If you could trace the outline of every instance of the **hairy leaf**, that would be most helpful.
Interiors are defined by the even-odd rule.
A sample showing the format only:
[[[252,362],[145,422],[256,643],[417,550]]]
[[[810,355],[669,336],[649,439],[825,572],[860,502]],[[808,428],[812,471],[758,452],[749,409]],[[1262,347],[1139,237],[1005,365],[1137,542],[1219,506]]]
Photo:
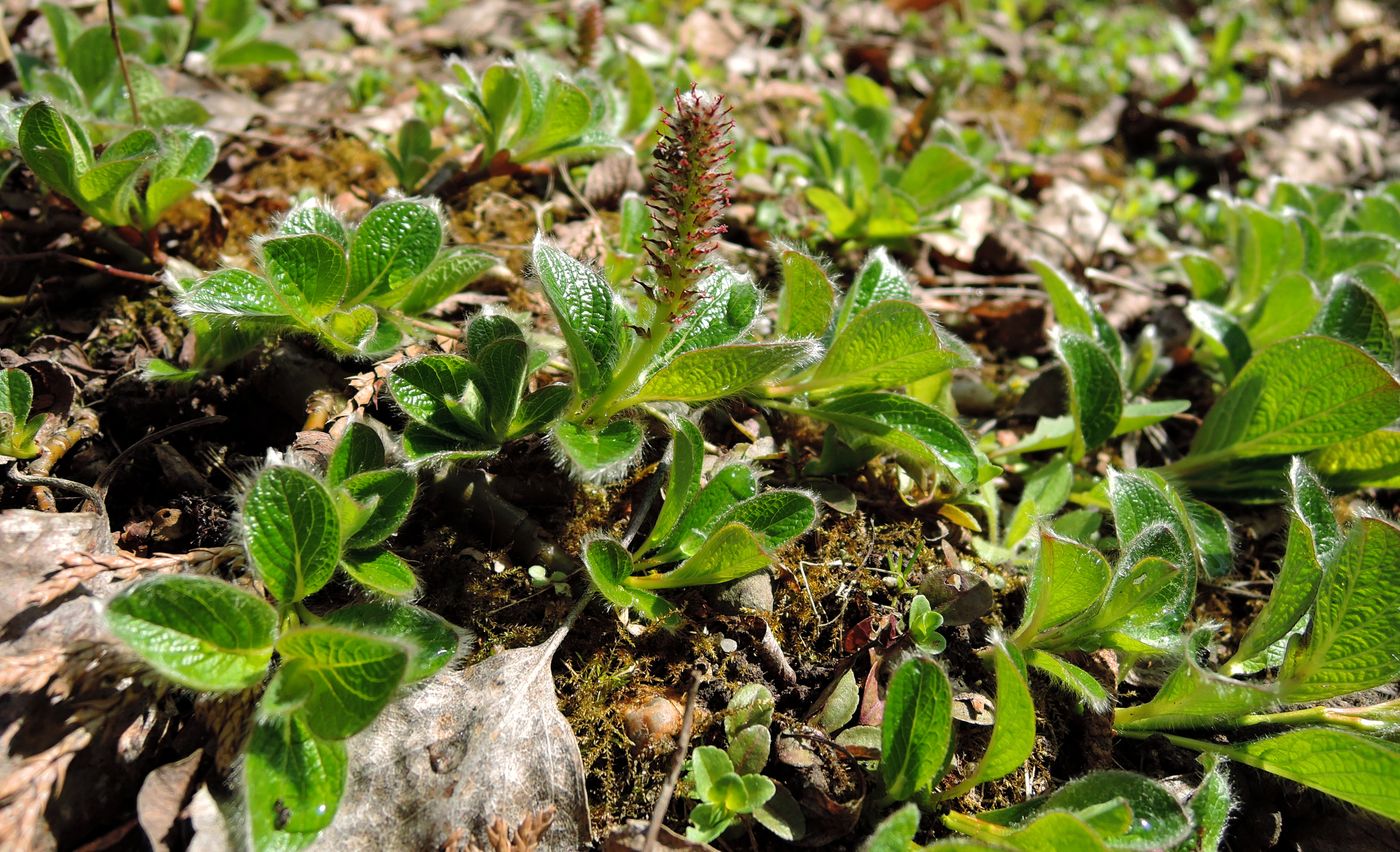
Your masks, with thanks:
[[[269,591],[279,602],[289,605],[320,589],[331,577],[339,560],[341,546],[339,520],[332,498],[323,485],[312,476],[296,468],[276,466],[265,469],[256,479],[243,504],[241,523],[245,546],[250,562]]]
[[[311,732],[318,737],[335,740],[346,738],[366,727],[387,703],[404,679],[409,653],[397,642],[332,626],[313,626],[285,632],[276,644],[285,667],[294,667],[295,677],[308,684],[308,692],[301,715]]]
[[[930,659],[914,658],[904,663],[891,680],[887,694],[881,741],[882,755],[880,769],[889,795],[896,800],[907,800],[919,791],[928,788],[943,771],[951,751],[952,721],[952,696],[950,684],[941,667]]]
[[[277,620],[275,611],[263,600],[230,584],[212,578],[180,575],[153,576],[127,589],[108,603],[106,618],[109,628],[160,674],[188,688],[204,692],[226,692],[244,689],[262,680],[267,671],[276,637]]]

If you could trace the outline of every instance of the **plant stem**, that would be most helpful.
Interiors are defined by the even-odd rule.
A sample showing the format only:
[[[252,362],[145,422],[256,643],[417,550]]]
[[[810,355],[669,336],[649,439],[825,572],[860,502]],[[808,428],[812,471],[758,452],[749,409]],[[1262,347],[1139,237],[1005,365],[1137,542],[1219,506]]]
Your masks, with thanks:
[[[47,259],[55,259],[72,263],[119,278],[145,283],[158,284],[162,283],[161,277],[157,275],[126,270],[103,263],[63,252],[62,251],[46,251],[12,254],[0,254],[0,263],[11,263]]]
[[[403,319],[411,326],[439,335],[457,340],[461,340],[464,337],[462,331],[452,326],[443,324],[406,317]]]
[[[15,85],[20,89],[19,94],[24,94],[19,69],[2,15],[0,15],[0,61],[6,62],[10,67],[15,79]]]
[[[1243,726],[1266,725],[1295,725],[1318,724],[1345,728],[1362,732],[1373,733],[1388,727],[1381,722],[1351,715],[1338,709],[1320,705],[1288,711],[1249,714],[1238,718],[1234,723]]]
[[[671,801],[682,770],[684,765],[692,729],[695,706],[699,687],[702,679],[699,671],[694,671],[688,692],[677,747],[670,772],[654,807],[646,836],[642,848],[643,852],[650,852],[655,849],[664,817]]]
[[[581,413],[580,420],[589,421],[604,416],[609,416],[627,406],[617,404],[618,400],[629,392],[662,349],[672,329],[673,305],[657,302],[657,310],[646,335],[633,347],[626,360],[614,375],[608,384]]]
[[[109,18],[109,24],[111,36],[127,90],[134,124],[141,125],[142,121],[136,96],[118,29],[117,24],[115,5],[115,0],[107,0],[106,5]]]

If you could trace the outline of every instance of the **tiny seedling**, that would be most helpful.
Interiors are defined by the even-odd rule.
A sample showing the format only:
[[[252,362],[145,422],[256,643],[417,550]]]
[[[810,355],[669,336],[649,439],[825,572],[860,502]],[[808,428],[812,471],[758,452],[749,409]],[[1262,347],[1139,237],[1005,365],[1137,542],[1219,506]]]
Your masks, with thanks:
[[[790,841],[801,838],[806,832],[805,818],[793,797],[784,786],[762,774],[771,753],[774,698],[762,684],[747,684],[736,690],[728,705],[724,721],[727,749],[700,745],[691,753],[689,776],[692,796],[701,802],[691,813],[687,839],[699,843],[709,843],[731,827],[750,817],[782,839]]]
[[[272,673],[259,702],[240,777],[253,849],[303,847],[333,820],[348,777],[345,740],[370,724],[403,684],[431,676],[455,655],[459,639],[451,625],[426,610],[388,599],[341,608],[321,618],[311,613],[303,601],[326,585],[338,566],[363,586],[383,595],[407,594],[416,585],[406,565],[379,546],[398,526],[411,506],[415,484],[403,471],[383,468],[384,446],[376,431],[362,424],[353,424],[333,454],[324,481],[298,468],[277,465],[266,468],[256,477],[243,502],[240,529],[247,563],[277,606],[241,587],[207,576],[165,575],[136,584],[109,602],[106,617],[112,632],[163,678],[201,693],[232,693],[256,687]]]
[[[183,128],[137,129],[111,142],[97,155],[82,123],[43,100],[27,107],[17,129],[17,147],[26,165],[44,183],[73,202],[83,212],[110,226],[133,226],[145,232],[153,229],[167,209],[194,191],[213,166],[218,151],[210,135]]]
[[[26,459],[35,457],[40,452],[35,439],[47,419],[47,413],[30,414],[33,397],[32,381],[24,371],[17,369],[0,369],[0,457]]]
[[[411,420],[403,432],[403,448],[410,463],[417,464],[486,457],[494,454],[504,442],[542,431],[557,417],[572,396],[568,385],[556,383],[527,393],[527,379],[543,365],[548,353],[528,343],[519,325],[504,315],[483,314],[475,317],[466,329],[466,357],[450,354],[432,354],[398,364],[391,372],[386,383],[394,401]]]
[[[584,544],[584,562],[594,586],[608,602],[620,609],[632,609],[649,618],[675,622],[673,607],[654,592],[661,590],[716,584],[737,580],[768,567],[773,562],[773,552],[806,532],[817,519],[816,499],[804,491],[777,488],[760,493],[753,469],[737,463],[719,468],[702,488],[700,483],[705,444],[697,428],[687,420],[676,421],[663,504],[648,536],[631,552],[615,539],[600,536]]]
[[[199,279],[172,283],[177,309],[205,334],[208,352],[205,363],[227,363],[261,341],[287,333],[305,334],[340,356],[379,357],[391,352],[415,327],[411,321],[482,274],[496,263],[490,254],[468,247],[443,248],[444,220],[437,203],[419,198],[386,201],[373,208],[356,227],[349,227],[327,204],[314,200],[301,203],[283,218],[275,232],[254,242],[259,272],[228,268]]]

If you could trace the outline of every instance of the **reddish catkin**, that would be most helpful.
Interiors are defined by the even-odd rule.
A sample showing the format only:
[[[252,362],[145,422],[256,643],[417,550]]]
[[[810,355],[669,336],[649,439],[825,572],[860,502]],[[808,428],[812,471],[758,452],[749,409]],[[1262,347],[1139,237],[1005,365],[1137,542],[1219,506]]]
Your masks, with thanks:
[[[588,68],[595,64],[597,45],[602,38],[604,27],[604,18],[601,3],[591,3],[579,13],[577,28],[577,60],[580,68]]]
[[[684,317],[702,295],[695,286],[712,267],[708,256],[718,246],[717,238],[728,230],[720,221],[731,202],[732,173],[727,167],[732,148],[730,110],[721,95],[711,95],[692,86],[689,91],[676,93],[673,110],[665,111],[660,139],[654,151],[655,167],[652,196],[648,202],[654,225],[652,237],[647,240],[647,249],[658,287],[657,299],[672,305],[672,319]]]

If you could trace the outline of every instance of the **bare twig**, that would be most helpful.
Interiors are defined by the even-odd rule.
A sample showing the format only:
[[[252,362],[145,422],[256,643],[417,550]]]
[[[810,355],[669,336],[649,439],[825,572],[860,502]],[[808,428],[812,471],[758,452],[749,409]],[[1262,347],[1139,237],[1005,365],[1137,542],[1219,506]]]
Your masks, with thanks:
[[[116,277],[145,283],[158,284],[162,283],[162,279],[157,275],[126,270],[86,258],[54,250],[14,254],[0,254],[0,263],[10,263],[49,259],[61,260],[79,265]]]
[[[115,5],[115,0],[107,0],[106,4],[109,20],[110,33],[128,94],[134,124],[141,125],[142,121],[136,96],[118,29],[117,24]]]
[[[80,441],[95,436],[99,430],[98,420],[94,412],[86,408],[76,411],[72,425],[48,438],[41,444],[39,455],[28,466],[24,474],[20,474],[17,467],[11,470],[11,478],[23,483],[35,485],[34,500],[39,509],[48,512],[58,511],[52,494],[46,486],[53,485],[80,493],[89,500],[94,500],[97,507],[105,515],[101,495],[90,487],[77,483],[65,484],[69,480],[39,481],[48,479],[54,467],[72,447]]]
[[[652,852],[655,848],[665,814],[668,809],[684,765],[692,730],[694,713],[698,690],[702,679],[699,671],[695,671],[688,691],[677,748],[669,775],[661,790],[654,808],[642,848],[642,852]]]
[[[3,21],[3,14],[0,14],[0,60],[8,63],[15,78],[15,86],[20,86],[22,91],[22,84],[18,65],[9,39],[8,30]]]
[[[224,416],[212,415],[172,425],[144,436],[120,452],[108,465],[98,477],[93,487],[101,496],[105,497],[111,483],[121,471],[124,462],[140,449],[171,434],[188,429],[218,424],[228,420]]]

